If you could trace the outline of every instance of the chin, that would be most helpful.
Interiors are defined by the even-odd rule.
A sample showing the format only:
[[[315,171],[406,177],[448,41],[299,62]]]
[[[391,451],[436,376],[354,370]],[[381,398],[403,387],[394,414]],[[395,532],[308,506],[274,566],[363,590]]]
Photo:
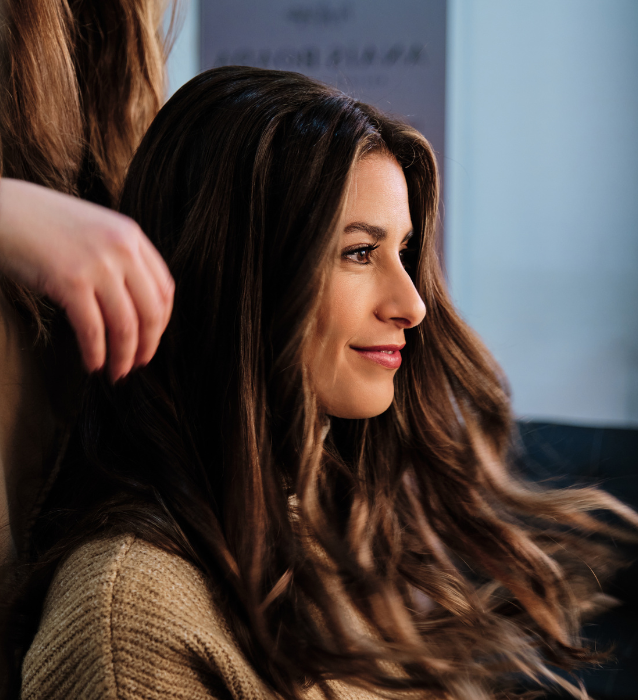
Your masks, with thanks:
[[[371,418],[382,414],[391,406],[394,396],[394,386],[391,391],[375,392],[360,392],[355,395],[339,397],[331,397],[332,400],[321,402],[324,406],[327,414],[334,417],[353,420]]]

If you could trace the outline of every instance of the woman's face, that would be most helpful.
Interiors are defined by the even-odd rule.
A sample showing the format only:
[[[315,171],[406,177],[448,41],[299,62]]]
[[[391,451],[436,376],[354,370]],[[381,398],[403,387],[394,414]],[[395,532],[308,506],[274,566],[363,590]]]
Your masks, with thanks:
[[[348,419],[373,417],[383,412],[391,405],[394,394],[393,379],[401,364],[401,350],[405,344],[404,330],[420,324],[425,315],[425,306],[404,266],[412,230],[406,181],[402,169],[393,157],[377,152],[366,157],[356,165],[343,213],[338,224],[339,247],[332,264],[327,290],[320,307],[317,327],[307,355],[309,373],[321,407],[327,414]]]

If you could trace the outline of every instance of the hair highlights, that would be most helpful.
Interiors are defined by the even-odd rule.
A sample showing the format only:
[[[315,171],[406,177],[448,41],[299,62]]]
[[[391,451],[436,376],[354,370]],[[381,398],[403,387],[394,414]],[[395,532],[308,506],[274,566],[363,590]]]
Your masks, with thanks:
[[[578,617],[595,599],[596,582],[588,567],[604,572],[609,557],[603,547],[586,541],[584,534],[610,530],[586,513],[604,507],[638,525],[636,515],[597,490],[549,491],[526,485],[507,470],[513,424],[504,380],[492,357],[456,314],[445,289],[435,241],[438,189],[435,158],[427,141],[417,131],[324,85],[294,73],[227,67],[199,75],[170,100],[151,126],[134,159],[123,190],[120,210],[136,219],[167,260],[176,281],[175,311],[155,359],[122,386],[95,380],[83,411],[80,429],[33,539],[41,586],[45,586],[57,562],[83,540],[100,533],[130,531],[193,562],[211,579],[229,624],[247,657],[269,685],[287,698],[299,698],[309,683],[318,683],[328,696],[334,678],[374,690],[428,689],[433,697],[463,700],[506,696],[513,673],[559,682],[546,662],[572,668],[593,656],[578,639]],[[413,279],[429,310],[426,322],[405,332],[408,340],[392,407],[378,418],[352,421],[332,419],[329,433],[306,379],[302,357],[324,282],[326,257],[333,248],[334,225],[356,160],[375,148],[391,154],[404,169],[418,255]],[[39,591],[25,594],[23,609],[37,609]]]

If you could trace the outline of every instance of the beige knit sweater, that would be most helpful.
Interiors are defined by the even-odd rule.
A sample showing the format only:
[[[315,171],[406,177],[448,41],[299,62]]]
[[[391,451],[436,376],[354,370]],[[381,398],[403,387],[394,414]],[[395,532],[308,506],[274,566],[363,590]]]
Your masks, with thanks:
[[[87,543],[74,552],[58,570],[48,593],[39,630],[23,663],[22,700],[207,700],[211,698],[245,700],[272,699],[274,695],[259,678],[240,650],[216,605],[210,590],[199,571],[181,559],[130,535]],[[345,700],[370,700],[379,697],[342,683],[330,682],[337,698]],[[307,693],[308,700],[318,700],[321,695],[315,687]]]

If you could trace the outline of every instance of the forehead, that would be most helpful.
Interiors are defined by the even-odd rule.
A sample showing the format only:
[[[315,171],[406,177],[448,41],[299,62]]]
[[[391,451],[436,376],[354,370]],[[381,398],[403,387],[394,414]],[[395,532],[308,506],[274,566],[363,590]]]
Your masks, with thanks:
[[[396,159],[384,153],[374,153],[363,158],[354,166],[350,185],[345,199],[342,220],[344,229],[354,221],[364,221],[372,226],[376,226],[390,230],[395,228],[404,229],[411,227],[407,185],[403,171]]]

